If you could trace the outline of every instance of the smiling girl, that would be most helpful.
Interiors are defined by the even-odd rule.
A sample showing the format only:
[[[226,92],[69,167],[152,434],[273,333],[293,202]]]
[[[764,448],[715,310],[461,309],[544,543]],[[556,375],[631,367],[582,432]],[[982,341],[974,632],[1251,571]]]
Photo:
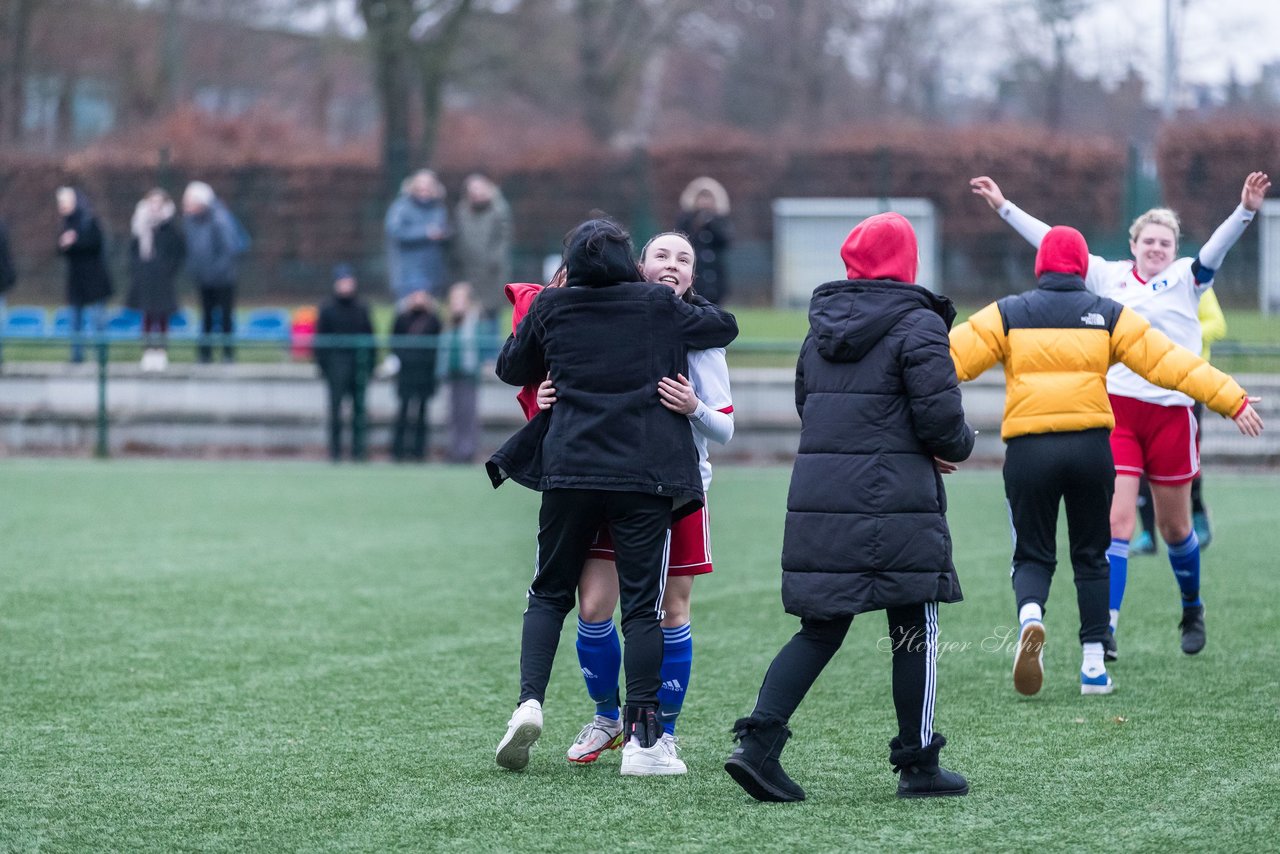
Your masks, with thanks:
[[[1199,437],[1190,397],[1149,383],[1120,363],[1108,371],[1107,388],[1116,423],[1110,439],[1117,477],[1111,513],[1110,580],[1110,622],[1106,643],[1106,660],[1116,660],[1115,633],[1126,582],[1129,541],[1133,533],[1140,476],[1145,473],[1151,485],[1157,527],[1168,546],[1169,559],[1182,596],[1181,647],[1185,654],[1196,654],[1205,646],[1204,610],[1200,597],[1200,547],[1193,528],[1190,507],[1190,487],[1199,470]],[[1179,345],[1197,354],[1202,350],[1201,329],[1197,314],[1200,297],[1213,285],[1214,274],[1260,208],[1271,181],[1265,173],[1253,171],[1244,181],[1240,204],[1203,245],[1195,257],[1177,257],[1180,224],[1175,212],[1158,207],[1136,218],[1129,231],[1132,260],[1110,261],[1090,254],[1085,281],[1086,289],[1131,308]],[[1029,242],[1038,248],[1050,228],[1006,199],[993,179],[983,176],[970,180],[971,189]]]
[[[622,739],[618,707],[619,646],[613,616],[619,596],[613,549],[607,529],[601,529],[590,551],[579,582],[579,624],[577,645],[579,660],[589,694],[596,703],[596,713],[567,751],[568,760],[580,764],[594,762],[607,750],[616,748]],[[675,725],[683,703],[691,670],[692,650],[690,606],[693,577],[713,571],[706,505],[697,512],[676,521],[671,530],[668,571],[663,603],[664,652],[661,670],[660,717],[664,731],[662,742],[668,761],[660,765],[632,768],[631,774],[681,774],[687,769],[676,755]],[[708,440],[724,445],[732,437],[735,424],[724,348],[688,351],[688,377],[682,374],[662,379],[657,389],[661,405],[688,418],[698,454],[703,490],[709,488],[712,472],[708,459]],[[695,298],[691,288],[695,267],[694,250],[686,235],[668,231],[652,238],[640,253],[639,268],[644,280],[669,287],[686,301]],[[539,387],[537,400],[540,410],[552,407],[557,393],[548,380]]]

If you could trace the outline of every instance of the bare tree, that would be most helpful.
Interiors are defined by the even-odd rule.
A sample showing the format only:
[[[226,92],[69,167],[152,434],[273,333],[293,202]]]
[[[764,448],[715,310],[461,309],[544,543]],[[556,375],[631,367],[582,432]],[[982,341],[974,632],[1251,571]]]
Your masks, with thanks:
[[[473,8],[472,0],[359,0],[359,11],[365,23],[372,56],[372,69],[383,116],[382,165],[389,192],[408,172],[411,162],[427,162],[434,151],[438,132],[443,92],[448,79],[449,63],[463,25]],[[423,123],[421,135],[415,140],[412,135],[411,104],[416,83]]]
[[[0,133],[3,139],[12,142],[20,142],[25,102],[25,90],[30,54],[30,38],[32,25],[44,0],[6,0],[0,12],[0,37],[3,41],[3,63],[0,67]]]

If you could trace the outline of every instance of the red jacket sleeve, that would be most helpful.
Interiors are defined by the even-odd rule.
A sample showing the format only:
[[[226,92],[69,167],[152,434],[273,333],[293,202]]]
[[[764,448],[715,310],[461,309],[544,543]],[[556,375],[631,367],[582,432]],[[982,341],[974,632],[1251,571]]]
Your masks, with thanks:
[[[541,285],[526,283],[513,283],[505,286],[505,294],[513,306],[512,325],[513,333],[529,310],[533,300],[542,289]],[[531,420],[539,412],[536,402],[537,383],[523,387],[517,394],[516,398],[527,420]]]

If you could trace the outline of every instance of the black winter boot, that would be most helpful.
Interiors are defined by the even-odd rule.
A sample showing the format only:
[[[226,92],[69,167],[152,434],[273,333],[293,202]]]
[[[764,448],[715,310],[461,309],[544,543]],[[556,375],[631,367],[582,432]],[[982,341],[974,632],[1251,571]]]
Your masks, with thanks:
[[[778,760],[791,732],[779,719],[747,717],[736,721],[733,728],[734,738],[739,743],[725,763],[725,770],[747,793],[757,800],[765,802],[791,802],[805,800],[805,791],[786,774]]]
[[[904,748],[900,739],[894,738],[890,743],[890,762],[900,775],[897,796],[901,798],[913,798],[966,795],[970,790],[965,778],[959,774],[940,767],[938,758],[939,752],[946,742],[943,736],[935,734],[930,746],[922,748]]]
[[[656,709],[649,707],[628,706],[623,707],[623,740],[624,746],[633,737],[638,741],[640,748],[651,748],[662,737],[663,729],[658,720]]]

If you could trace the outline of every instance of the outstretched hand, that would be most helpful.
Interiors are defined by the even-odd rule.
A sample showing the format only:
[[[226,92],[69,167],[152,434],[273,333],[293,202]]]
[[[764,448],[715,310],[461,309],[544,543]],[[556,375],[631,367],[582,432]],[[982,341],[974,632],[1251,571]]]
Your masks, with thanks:
[[[1247,397],[1244,408],[1233,419],[1241,433],[1250,437],[1258,437],[1263,429],[1263,420],[1257,411],[1253,408],[1252,404],[1260,401],[1261,397]]]
[[[664,378],[659,382],[658,390],[663,406],[675,412],[686,415],[692,414],[697,409],[698,401],[691,383],[683,374],[678,374],[676,379]]]
[[[998,211],[1006,200],[997,183],[988,176],[980,176],[971,179],[969,183],[973,193],[982,197],[992,209]]]
[[[934,457],[935,467],[940,474],[944,475],[956,472],[959,469],[957,464],[938,457]]]
[[[1260,208],[1271,183],[1267,174],[1262,172],[1252,172],[1246,179],[1242,190],[1241,201],[1242,206],[1247,210],[1255,212]]]

